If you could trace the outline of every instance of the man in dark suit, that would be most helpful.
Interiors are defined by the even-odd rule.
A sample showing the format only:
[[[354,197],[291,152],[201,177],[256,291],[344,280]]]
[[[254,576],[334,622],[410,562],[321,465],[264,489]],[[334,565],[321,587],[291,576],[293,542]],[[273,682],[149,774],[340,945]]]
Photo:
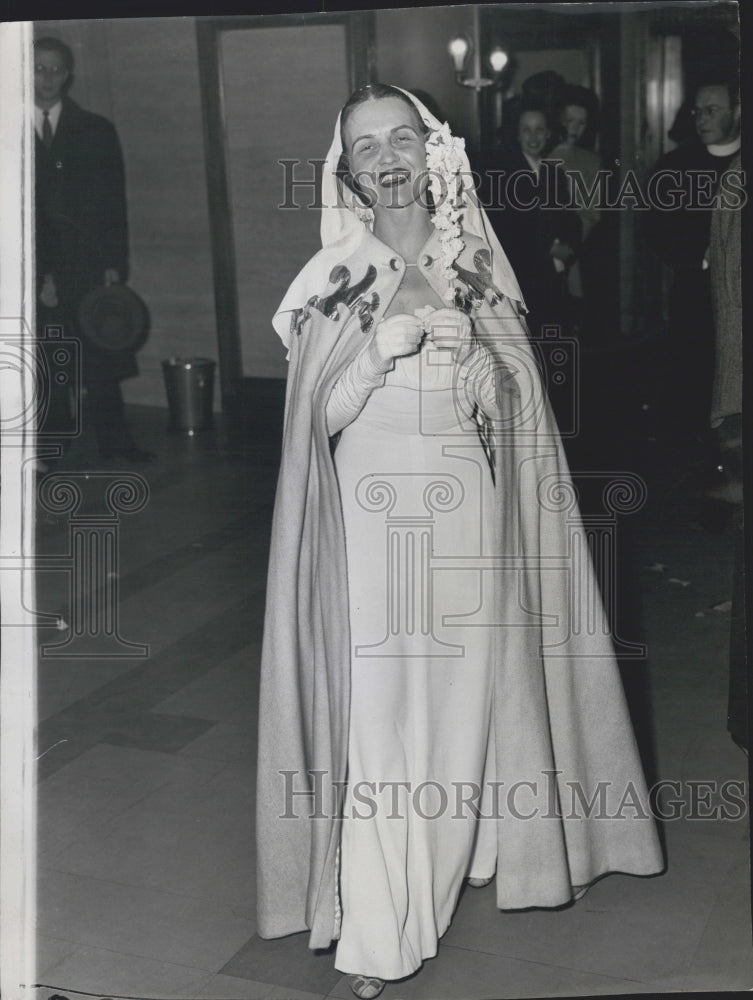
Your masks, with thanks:
[[[711,424],[717,435],[722,466],[727,482],[716,494],[732,506],[731,517],[734,534],[734,559],[729,656],[728,729],[733,740],[747,752],[749,747],[749,702],[746,664],[745,589],[745,546],[742,495],[745,475],[743,439],[753,432],[749,410],[743,407],[742,246],[741,213],[744,202],[742,159],[739,151],[733,158],[721,183],[721,189],[711,219],[708,257],[715,331],[715,367],[712,397]],[[738,196],[730,198],[727,193],[729,180],[736,180]]]
[[[127,220],[123,159],[115,127],[103,117],[83,110],[66,95],[73,75],[73,54],[66,44],[55,38],[40,38],[35,43],[36,218],[37,276],[40,324],[62,322],[66,334],[81,338],[82,376],[87,390],[88,409],[102,457],[122,456],[134,461],[148,461],[154,456],[137,448],[126,424],[120,379],[136,373],[134,352],[104,350],[86,339],[76,324],[81,301],[91,289],[126,281],[128,266]]]
[[[652,209],[647,218],[649,238],[656,253],[673,270],[668,306],[668,327],[664,344],[662,369],[662,400],[666,427],[670,434],[684,440],[689,436],[702,437],[707,432],[714,364],[714,331],[708,262],[711,216],[720,179],[740,147],[740,107],[737,80],[712,73],[695,87],[692,111],[696,133],[693,138],[662,157],[657,163],[650,183]]]

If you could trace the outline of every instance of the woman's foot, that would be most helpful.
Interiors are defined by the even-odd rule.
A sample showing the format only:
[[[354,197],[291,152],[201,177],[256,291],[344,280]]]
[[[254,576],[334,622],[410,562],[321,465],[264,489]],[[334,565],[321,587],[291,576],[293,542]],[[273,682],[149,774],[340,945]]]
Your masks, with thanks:
[[[481,888],[486,886],[490,884],[494,877],[493,875],[486,878],[480,878],[470,877],[467,879],[468,883],[471,887],[477,888]]]
[[[380,995],[385,985],[385,981],[376,977],[371,977],[360,975],[350,976],[350,983],[351,989],[355,996],[363,1000],[370,1000]]]

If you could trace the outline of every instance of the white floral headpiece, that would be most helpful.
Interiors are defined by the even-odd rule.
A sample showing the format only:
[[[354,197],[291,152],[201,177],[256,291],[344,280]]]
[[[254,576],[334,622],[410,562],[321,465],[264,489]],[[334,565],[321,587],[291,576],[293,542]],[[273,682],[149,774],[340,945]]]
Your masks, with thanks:
[[[439,237],[441,261],[444,277],[451,284],[446,294],[448,300],[453,302],[455,273],[452,266],[465,245],[462,235],[462,211],[466,204],[461,173],[464,165],[465,140],[452,135],[449,125],[446,121],[441,127],[431,130],[426,142],[426,156],[429,175],[429,189],[432,195],[435,208],[432,218],[433,224],[441,232]]]

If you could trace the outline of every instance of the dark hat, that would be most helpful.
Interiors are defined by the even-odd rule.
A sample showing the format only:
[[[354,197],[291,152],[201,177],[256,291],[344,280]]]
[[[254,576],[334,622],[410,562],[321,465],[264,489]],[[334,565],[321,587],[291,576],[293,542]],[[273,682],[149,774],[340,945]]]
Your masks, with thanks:
[[[149,314],[146,304],[133,290],[122,284],[95,287],[85,295],[79,307],[78,322],[80,330],[94,346],[110,351],[135,351],[143,346],[149,331]]]

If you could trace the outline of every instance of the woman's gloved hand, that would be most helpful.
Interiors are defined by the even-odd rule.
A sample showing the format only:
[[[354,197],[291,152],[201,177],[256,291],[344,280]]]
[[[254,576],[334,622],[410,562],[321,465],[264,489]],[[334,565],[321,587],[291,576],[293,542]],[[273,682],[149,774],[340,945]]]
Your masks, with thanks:
[[[405,313],[398,313],[378,323],[373,336],[370,351],[377,366],[385,371],[390,368],[395,358],[415,354],[418,350],[424,335],[424,327],[421,320],[417,316]]]

